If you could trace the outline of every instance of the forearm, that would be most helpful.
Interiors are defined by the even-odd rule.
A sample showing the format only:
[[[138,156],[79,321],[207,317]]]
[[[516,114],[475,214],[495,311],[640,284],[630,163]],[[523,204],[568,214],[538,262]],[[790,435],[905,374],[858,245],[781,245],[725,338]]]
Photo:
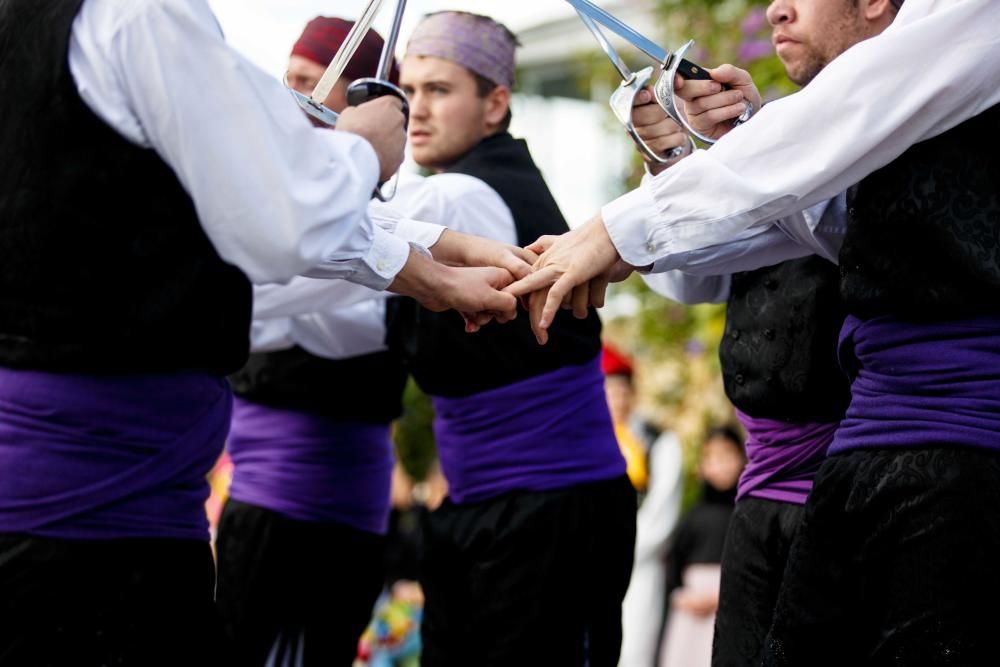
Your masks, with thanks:
[[[894,25],[880,36],[861,43],[841,55],[801,92],[765,106],[751,122],[736,129],[708,150],[699,152],[651,180],[647,185],[606,207],[603,212],[610,237],[624,260],[636,266],[654,265],[654,271],[671,255],[725,242],[744,230],[791,215],[847,189],[873,171],[892,161],[914,144],[937,135],[1000,102],[1000,34],[994,29],[1000,17],[1000,5],[986,0],[967,0],[942,7],[933,3],[907,3]],[[933,59],[926,56],[943,34],[962,41],[963,49],[935,50]],[[895,63],[891,76],[885,74],[886,63]]]

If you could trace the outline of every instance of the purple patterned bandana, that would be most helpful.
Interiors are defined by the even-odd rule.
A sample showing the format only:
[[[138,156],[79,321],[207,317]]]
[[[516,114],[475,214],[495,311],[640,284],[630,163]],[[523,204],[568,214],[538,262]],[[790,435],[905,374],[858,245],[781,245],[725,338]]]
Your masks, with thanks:
[[[441,58],[456,63],[497,84],[513,88],[514,81],[516,38],[506,27],[487,17],[465,12],[447,11],[428,15],[416,28],[407,47],[406,56],[428,56]]]

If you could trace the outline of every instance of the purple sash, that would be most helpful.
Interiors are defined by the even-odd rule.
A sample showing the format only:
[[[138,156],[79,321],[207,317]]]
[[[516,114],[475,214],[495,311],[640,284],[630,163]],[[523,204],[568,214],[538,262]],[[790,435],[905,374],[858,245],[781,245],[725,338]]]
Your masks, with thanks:
[[[388,424],[343,423],[301,411],[265,406],[237,398],[228,447],[234,466],[230,495],[236,500],[268,509],[300,521],[341,523],[365,532],[383,534],[387,533],[390,507],[390,487],[394,460]]]
[[[737,410],[737,415],[747,432],[746,448],[748,461],[739,483],[737,500],[747,496],[804,505],[815,476],[826,455],[839,423],[791,423],[751,417]]]
[[[162,538],[208,540],[208,526],[204,506],[210,490],[205,479],[221,452],[229,426],[233,394],[224,378],[198,372],[137,376],[96,376],[48,373],[0,368],[0,532],[69,539]]]
[[[436,413],[435,432],[442,469],[449,484],[449,497],[456,503],[471,503],[486,500],[512,490],[544,491],[613,478],[625,474],[625,463],[618,446],[606,400],[599,358],[582,365],[567,367],[506,386],[461,398],[433,398]]]
[[[994,316],[939,322],[906,322],[887,317],[878,317],[867,321],[851,316],[846,321],[840,340],[840,362],[852,378],[852,399],[846,415],[831,447],[830,454],[866,447],[892,447],[949,446],[1000,449],[1000,317]]]

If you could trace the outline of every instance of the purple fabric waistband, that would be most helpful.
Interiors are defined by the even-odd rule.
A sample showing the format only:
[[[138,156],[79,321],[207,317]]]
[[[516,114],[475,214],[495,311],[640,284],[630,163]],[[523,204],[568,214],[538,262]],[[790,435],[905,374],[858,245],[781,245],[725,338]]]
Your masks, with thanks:
[[[435,432],[442,469],[449,484],[449,495],[454,503],[480,502],[513,490],[545,491],[625,475],[625,463],[618,446],[607,405],[599,358],[582,365],[567,367],[503,387],[460,398],[433,398],[436,411]]]
[[[830,450],[831,454],[867,447],[892,447],[949,446],[1000,449],[1000,315],[940,322],[906,322],[887,317],[864,320],[852,316],[847,319],[840,340],[840,362],[852,378],[852,401]]]
[[[236,500],[269,509],[296,520],[318,522],[337,522],[365,532],[384,535],[387,531],[390,507],[390,487],[394,460],[388,424],[343,423],[301,411],[269,407],[237,398],[228,447],[234,466],[230,495]]]
[[[737,499],[748,496],[803,505],[813,485],[813,480],[826,455],[838,426],[838,422],[792,423],[752,417],[737,410],[737,416],[747,432],[746,448],[748,461],[739,483]]]
[[[0,531],[66,539],[174,538],[208,540],[208,527],[204,504],[210,492],[206,477],[222,451],[229,424],[233,397],[226,379],[198,372],[165,375],[104,377],[0,368]]]

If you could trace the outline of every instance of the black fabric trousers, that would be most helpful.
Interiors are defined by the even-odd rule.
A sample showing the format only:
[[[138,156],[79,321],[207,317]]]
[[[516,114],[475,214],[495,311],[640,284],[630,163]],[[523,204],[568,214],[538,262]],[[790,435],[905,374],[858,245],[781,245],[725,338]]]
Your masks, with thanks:
[[[257,506],[228,500],[220,520],[217,543],[219,579],[217,594],[218,605],[230,644],[230,664],[241,667],[282,666],[350,667],[356,656],[359,638],[372,617],[373,606],[383,586],[383,563],[385,538],[338,524],[296,521]]]
[[[636,494],[627,477],[544,492],[515,492],[481,503],[458,505],[448,502],[427,517],[424,560],[421,577],[426,597],[423,629],[423,667],[533,667],[616,667],[621,645],[621,606],[631,575],[635,536]]]
[[[0,664],[4,667],[146,667],[220,664],[222,629],[213,602],[215,572],[208,541],[149,539],[101,541],[63,540],[0,533]]]
[[[766,637],[770,628],[791,545],[801,523],[804,511],[801,505],[751,497],[746,497],[737,502],[729,523],[723,555],[719,608],[716,617],[712,662],[713,667],[759,667]]]
[[[791,551],[771,633],[767,641],[764,664],[769,667],[995,666],[999,664],[1000,596],[1000,451],[934,447],[921,449],[864,449],[832,457],[823,464],[806,507],[804,521]]]

